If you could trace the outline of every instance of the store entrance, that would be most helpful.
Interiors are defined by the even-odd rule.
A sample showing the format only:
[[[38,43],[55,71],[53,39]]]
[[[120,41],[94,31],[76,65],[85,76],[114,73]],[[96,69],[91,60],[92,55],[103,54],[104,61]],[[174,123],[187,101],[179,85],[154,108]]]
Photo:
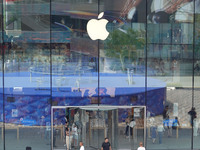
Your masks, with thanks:
[[[52,150],[79,149],[79,143],[82,141],[85,148],[86,149],[100,150],[105,138],[107,137],[111,145],[112,149],[137,149],[139,142],[143,142],[145,146],[146,124],[145,125],[146,116],[146,106],[99,106],[89,105],[91,106],[77,106],[73,107],[65,106],[53,106],[51,110],[51,137],[52,141],[51,146],[52,146]]]

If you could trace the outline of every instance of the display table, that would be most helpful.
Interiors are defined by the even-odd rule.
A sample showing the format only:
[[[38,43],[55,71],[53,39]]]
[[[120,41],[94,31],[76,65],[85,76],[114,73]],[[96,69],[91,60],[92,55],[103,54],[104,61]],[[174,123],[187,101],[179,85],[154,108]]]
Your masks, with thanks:
[[[21,129],[26,129],[24,128],[28,129],[27,128],[31,129],[36,128],[41,128],[41,126],[27,126],[17,125],[19,126],[11,125],[6,125],[5,128],[5,130],[13,130],[13,129],[17,131],[17,140],[19,140],[20,130]],[[59,126],[54,126],[54,128],[60,130],[60,138],[62,139],[64,135],[62,134],[64,134],[63,131],[63,125]],[[3,125],[2,127],[1,125],[2,133],[2,140],[4,136],[4,134]],[[44,128],[46,127],[44,126],[43,126]]]

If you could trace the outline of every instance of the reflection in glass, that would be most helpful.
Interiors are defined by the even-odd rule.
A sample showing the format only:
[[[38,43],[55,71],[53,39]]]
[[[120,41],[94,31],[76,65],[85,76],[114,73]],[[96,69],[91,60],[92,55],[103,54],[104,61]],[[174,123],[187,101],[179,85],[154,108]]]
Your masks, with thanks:
[[[162,107],[162,113],[155,115],[154,112],[147,112],[148,116],[147,122],[148,138],[147,142],[150,149],[156,149],[160,146],[165,149],[164,143],[171,143],[167,146],[171,149],[184,148],[190,148],[192,132],[191,124],[189,119],[190,115],[188,113],[192,107],[192,78],[193,72],[192,68],[193,64],[192,56],[193,52],[193,16],[193,1],[158,1],[160,2],[150,1],[151,7],[151,13],[148,14],[147,35],[148,39],[147,52],[147,66],[152,69],[147,69],[147,84],[148,88],[153,88],[161,91],[153,96],[164,96],[164,99]],[[164,87],[162,91],[160,86],[161,85],[150,84],[150,80],[156,79],[160,82],[164,82]],[[177,146],[170,139],[176,139],[176,141],[181,141],[181,145]],[[152,94],[148,90],[147,95],[147,103],[149,103],[148,97]],[[154,143],[159,144],[155,146]],[[155,134],[156,131],[159,135]]]
[[[14,148],[24,149],[27,147],[31,147],[34,149],[39,149],[43,146],[43,149],[50,149],[50,136],[46,137],[46,126],[50,121],[50,64],[49,62],[50,58],[49,43],[50,39],[49,2],[47,1],[36,2],[18,1],[4,1],[4,35],[3,39],[4,44],[3,48],[4,52],[4,92],[5,134],[5,149],[16,149]],[[8,144],[11,140],[13,144]]]
[[[144,132],[145,122],[144,124],[145,114],[145,107],[136,107],[122,108],[105,106],[101,107],[93,106],[91,105],[90,107],[86,106],[87,107],[69,107],[65,106],[59,107],[53,107],[53,114],[52,121],[54,125],[53,128],[53,137],[52,141],[53,147],[57,147],[69,149],[74,147],[78,147],[77,142],[78,144],[81,140],[84,144],[85,148],[89,149],[96,148],[101,148],[103,141],[104,143],[104,138],[108,138],[111,145],[112,149],[125,149],[133,147],[137,149],[137,141],[144,141],[144,136],[146,133]],[[63,144],[63,135],[66,138]]]
[[[195,1],[195,18],[195,32],[194,39],[195,37],[194,54],[194,104],[195,110],[197,114],[195,119],[194,120],[193,125],[194,123],[193,129],[193,133],[194,137],[193,144],[194,148],[200,147],[199,146],[198,138],[199,136],[199,130],[198,132],[199,126],[199,108],[200,108],[198,100],[199,90],[199,72],[199,57],[200,59],[199,50],[199,41],[200,43],[198,36],[199,38],[199,25],[200,19],[199,21],[199,16],[200,6],[199,8],[200,3],[199,1]]]
[[[50,149],[52,144],[54,149],[67,148],[79,148],[79,142],[82,140],[86,148],[95,148],[100,149],[107,135],[113,149],[136,149],[141,140],[148,149],[187,149],[199,147],[198,122],[199,107],[198,102],[200,65],[199,60],[199,0],[159,0],[128,0],[124,1],[118,0],[57,0],[27,1],[5,0],[3,4],[0,0],[0,27],[1,31],[0,48],[0,89],[1,93],[0,104],[0,112],[1,132],[3,136],[3,120],[5,124],[5,149],[11,149],[15,148],[24,149],[29,146],[33,149]],[[104,12],[103,18],[109,21],[106,27],[109,32],[109,37],[105,41],[98,40],[94,41],[90,39],[86,30],[87,22],[91,19],[97,19],[100,12]],[[195,107],[197,116],[192,118],[191,107]],[[55,107],[52,113],[55,117],[51,118],[51,106]],[[129,108],[116,108],[110,106],[126,106]],[[4,145],[3,139],[0,143],[0,150]],[[93,109],[100,105],[103,109]],[[89,107],[84,109],[79,106]]]

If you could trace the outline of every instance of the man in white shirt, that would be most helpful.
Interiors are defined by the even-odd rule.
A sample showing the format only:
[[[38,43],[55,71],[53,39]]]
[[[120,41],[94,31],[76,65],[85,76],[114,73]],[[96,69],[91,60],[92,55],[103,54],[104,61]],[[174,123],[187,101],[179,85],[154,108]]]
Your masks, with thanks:
[[[81,141],[79,145],[80,145],[80,150],[84,150],[83,142]]]
[[[137,150],[145,150],[145,147],[143,147],[143,143],[141,141],[140,144],[138,145],[140,145]]]
[[[130,135],[133,136],[133,129],[136,124],[136,122],[134,120],[133,118],[129,125],[130,129]]]
[[[77,143],[78,139],[78,130],[76,124],[73,124],[72,129],[73,134],[73,138],[74,146],[78,146],[78,141]]]

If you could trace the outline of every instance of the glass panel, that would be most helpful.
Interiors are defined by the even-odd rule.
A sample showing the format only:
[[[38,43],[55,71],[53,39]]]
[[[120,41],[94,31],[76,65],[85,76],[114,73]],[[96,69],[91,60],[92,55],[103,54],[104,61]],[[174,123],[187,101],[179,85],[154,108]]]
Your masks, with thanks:
[[[200,111],[199,108],[199,101],[198,103],[199,99],[198,101],[199,92],[200,88],[199,90],[199,76],[195,75],[194,78],[194,82],[195,80],[194,84],[195,88],[194,89],[194,106],[195,110],[192,112],[194,112],[193,115],[189,116],[191,117],[190,119],[191,123],[193,118],[193,144],[194,148],[196,148],[200,146],[198,139],[199,137],[199,115],[198,115]],[[196,74],[198,71],[196,73],[196,71],[195,69]]]
[[[88,36],[86,29],[86,25],[89,19],[96,18],[98,5],[96,0],[86,1],[79,1],[81,0],[73,1],[52,1],[52,7],[51,5],[52,15],[51,25],[52,35],[51,43],[52,55],[52,93],[53,105],[79,105],[98,104],[98,78],[97,74],[98,58],[98,46],[97,41],[92,41]]]
[[[148,149],[191,149],[191,136],[192,130],[188,112],[192,109],[192,80],[193,70],[192,71],[193,60],[193,1],[177,1],[173,0],[171,1],[148,1],[148,5],[147,28],[148,31],[147,50],[147,108],[152,108],[147,110],[147,128],[148,126],[147,135],[148,138],[147,143]],[[176,142],[182,143],[177,145]]]
[[[5,31],[4,36],[5,48],[4,75],[5,87],[4,85],[5,93],[5,145],[6,149],[26,149],[26,147],[32,147],[32,149],[39,149],[50,150],[50,135],[46,140],[45,137],[46,125],[49,126],[50,122],[50,106],[51,102],[50,93],[50,55],[49,45],[50,39],[50,24],[49,7],[50,5],[48,0],[38,1],[12,1],[4,0],[4,29]],[[13,144],[9,144],[11,140]]]
[[[3,19],[2,10],[2,0],[0,0],[0,136],[1,134],[0,150],[3,150],[4,142],[4,137],[2,136],[3,130],[3,124],[4,118],[3,120],[4,115],[3,108],[3,51],[2,40],[3,42],[2,37],[2,17]]]
[[[196,118],[194,115],[194,120],[193,125],[194,123],[193,130],[193,134],[194,138],[193,139],[193,143],[194,149],[200,146],[200,144],[198,140],[200,131],[199,128],[200,123],[199,116],[200,112],[199,99],[199,93],[200,87],[199,89],[200,77],[199,79],[200,71],[200,67],[199,69],[200,63],[200,49],[199,51],[200,42],[199,38],[200,34],[199,30],[200,28],[200,13],[199,15],[200,9],[200,3],[199,1],[195,1],[195,31],[194,35],[195,39],[194,52],[194,86],[194,105],[196,113]]]
[[[66,128],[69,127],[70,123],[69,125],[69,119],[70,113],[68,116],[69,110],[70,109],[66,109],[62,108],[64,109],[54,109],[53,112],[53,137],[51,138],[52,142],[51,144],[53,144],[53,148],[56,149],[63,148],[63,150],[66,146],[66,140],[67,140],[67,143],[71,143],[69,141],[69,139],[66,139],[66,133]],[[49,126],[49,129],[47,131],[48,135],[51,136],[51,126]],[[68,135],[69,133],[71,131],[68,131]],[[72,141],[72,136],[71,139]]]
[[[97,148],[99,143],[98,138],[99,131],[98,130],[98,126],[96,127],[92,126],[96,123],[97,126],[98,122],[98,118],[96,115],[99,113],[95,113],[98,111],[92,111],[91,110],[93,110],[91,106],[91,108],[90,111],[80,108],[80,107],[72,108],[74,107],[64,107],[57,109],[53,109],[53,137],[52,139],[53,149],[74,149],[78,148],[81,141],[82,141],[86,149],[95,148]],[[95,118],[92,118],[96,116],[96,120],[92,120]]]
[[[200,61],[199,44],[199,17],[200,2],[188,0],[128,0],[124,1],[118,0],[45,0],[40,1],[10,0],[0,0],[0,30],[4,30],[0,35],[0,95],[0,132],[3,140],[3,120],[5,115],[5,149],[24,149],[28,147],[35,149],[50,149],[51,133],[53,133],[52,139],[53,149],[70,149],[69,143],[73,148],[79,148],[79,142],[83,141],[86,149],[100,149],[105,137],[107,137],[113,149],[136,149],[140,141],[147,145],[147,149],[190,149],[192,141],[195,149],[199,147],[198,131],[199,121],[198,116],[200,109],[198,102]],[[100,12],[104,12],[102,19],[109,20],[106,28],[109,32],[108,38],[104,40],[91,40],[86,27],[89,19],[97,19]],[[51,106],[74,106],[69,108],[55,109],[53,113],[53,131],[51,127],[50,110]],[[123,109],[124,108],[94,109],[98,105],[103,106],[133,106],[133,108]],[[90,106],[90,110],[76,107],[84,105]],[[0,141],[0,150],[3,149],[4,140]],[[147,129],[146,131],[145,118],[147,114]],[[65,135],[69,127],[68,140]],[[131,119],[134,123],[134,128],[131,127]],[[195,34],[192,30],[195,22]],[[144,104],[147,108],[147,112],[143,109]],[[3,104],[5,104],[5,110],[3,113]],[[144,139],[147,131],[147,141]],[[96,29],[97,35],[100,30]],[[5,58],[3,63],[3,53]]]
[[[109,31],[109,35],[107,39],[103,41],[99,41],[99,54],[100,52],[99,61],[100,65],[99,66],[100,76],[99,74],[100,85],[99,92],[100,100],[100,104],[113,105],[145,105],[145,23],[145,11],[146,1],[138,1],[135,3],[132,1],[126,1],[122,2],[119,0],[111,1],[113,0],[107,0],[105,1],[100,1],[100,12],[104,12],[104,18],[108,20],[107,29]]]
[[[97,74],[98,58],[98,45],[97,41],[92,41],[88,36],[86,29],[86,25],[89,19],[97,18],[97,12],[98,4],[96,0],[78,0],[74,1],[70,0],[66,0],[64,1],[52,1],[51,9],[52,11],[51,29],[52,33],[51,45],[52,53],[52,98],[54,106],[63,106],[67,105],[70,106],[93,105],[98,104],[98,78]],[[92,146],[97,147],[99,141],[95,141],[97,142]],[[83,141],[85,145],[86,140],[84,138]],[[78,148],[80,143],[75,143],[78,144]],[[96,136],[98,137],[98,131]]]
[[[100,0],[100,8],[99,12],[104,12],[103,18],[108,20],[108,23],[106,27],[109,33],[107,40],[99,40],[99,96],[100,106],[107,105],[121,105],[140,106],[145,105],[145,72],[146,68],[145,63],[145,41],[146,5],[146,1],[144,0],[135,1],[129,0],[125,1],[115,0]],[[110,133],[108,137],[111,144],[114,149],[135,149],[139,146],[139,142],[144,142],[144,133],[141,129],[140,124],[139,123],[137,127],[133,128],[126,126],[125,122],[122,118],[118,118],[118,128],[115,136],[111,135],[112,131],[112,128],[110,128],[109,118],[108,121],[108,129]],[[123,113],[130,113],[127,120],[136,122],[141,119],[133,117],[133,110],[128,110]],[[115,112],[111,111],[107,111],[108,115],[112,116]],[[118,109],[118,116],[124,111]]]
[[[2,57],[3,59],[3,53],[2,55],[3,50],[2,45],[2,39],[0,39],[0,129],[1,127],[0,131],[1,139],[0,146],[0,150],[3,150],[4,138],[2,135],[3,135],[3,123],[4,119],[3,104],[3,61]],[[1,29],[0,34],[2,34],[2,28],[0,28]],[[1,18],[3,16],[1,15],[0,15]],[[0,10],[1,12],[1,8]]]

